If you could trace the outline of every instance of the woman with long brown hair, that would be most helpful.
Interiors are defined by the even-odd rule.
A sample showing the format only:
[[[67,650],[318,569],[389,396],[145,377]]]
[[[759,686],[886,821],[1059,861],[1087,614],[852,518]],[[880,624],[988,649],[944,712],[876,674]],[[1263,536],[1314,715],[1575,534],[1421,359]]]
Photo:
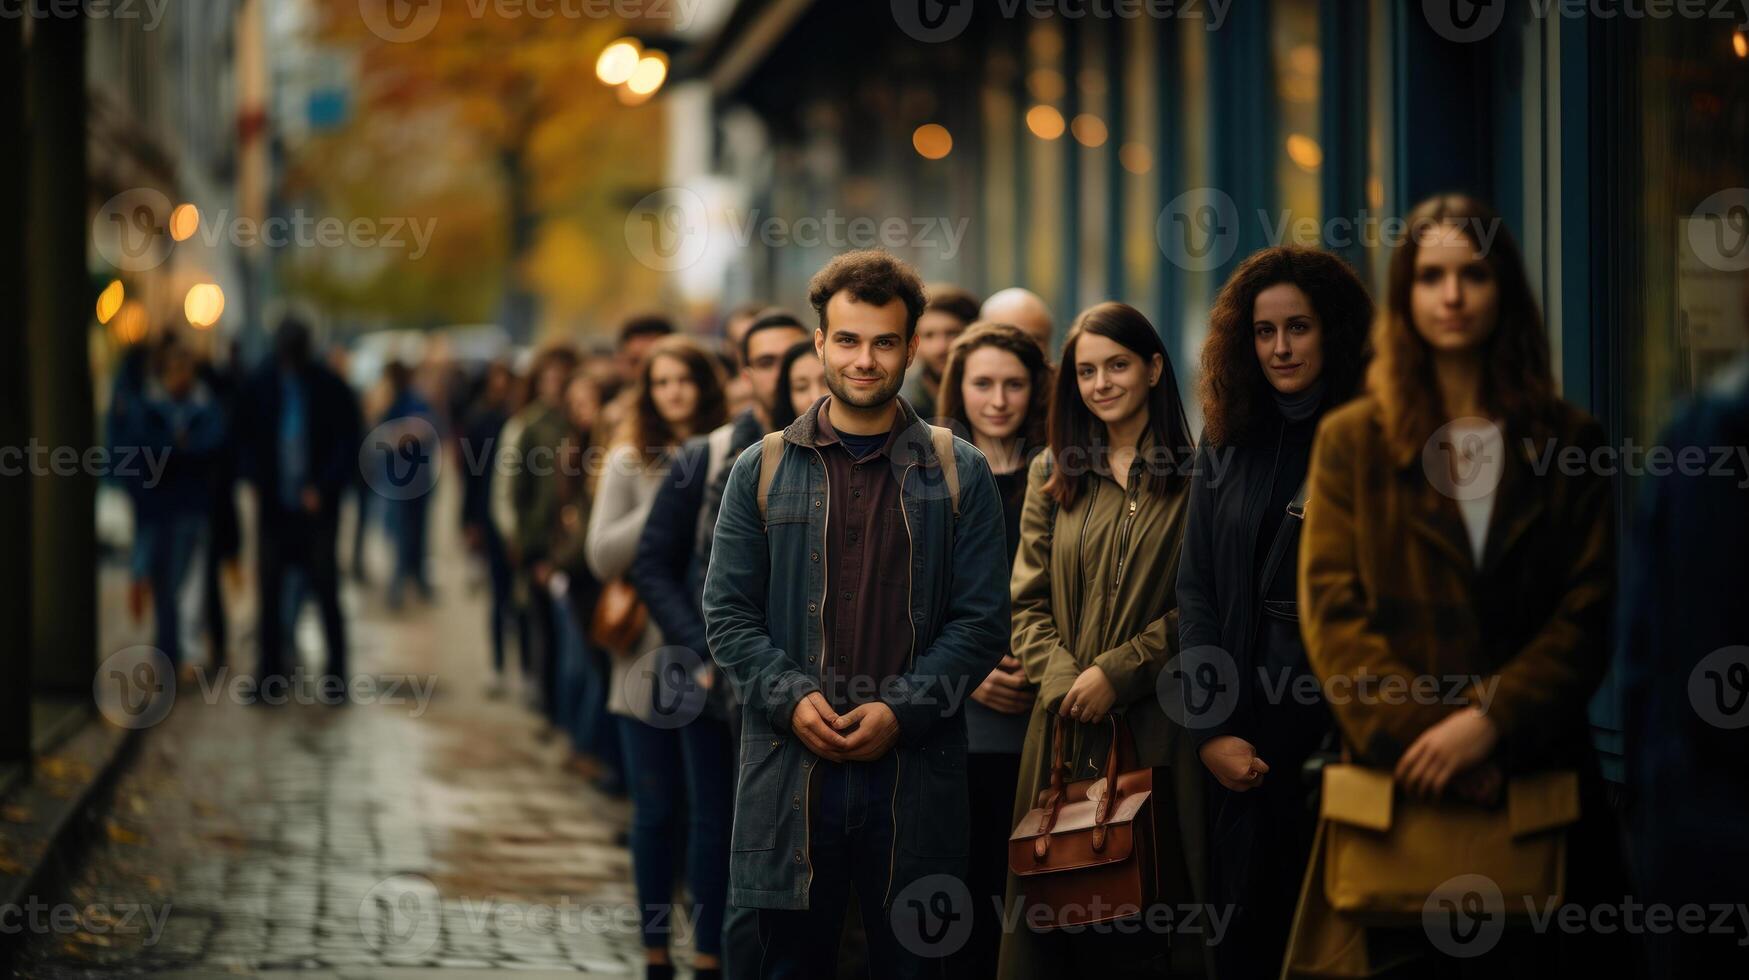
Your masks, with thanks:
[[[1184,723],[1210,776],[1209,871],[1213,902],[1236,911],[1229,932],[1213,950],[1220,976],[1272,976],[1279,967],[1315,827],[1301,783],[1301,766],[1334,727],[1321,697],[1284,696],[1309,674],[1295,610],[1299,526],[1313,434],[1325,412],[1352,399],[1361,384],[1373,305],[1358,277],[1339,257],[1304,247],[1273,247],[1254,253],[1239,265],[1215,300],[1202,353],[1203,437],[1193,481],[1177,590]]]
[[[1011,574],[1020,539],[1020,516],[1026,492],[1027,462],[1045,447],[1053,372],[1036,342],[1017,327],[1006,323],[976,322],[951,344],[939,391],[939,415],[986,455],[1003,507]],[[957,965],[974,977],[994,974],[1002,930],[996,907],[1004,895],[1014,787],[1020,771],[1020,754],[1036,691],[1010,650],[972,692],[965,710],[968,739],[967,774],[971,800],[968,883],[973,896],[973,932]]]
[[[1177,649],[1175,579],[1194,449],[1169,355],[1149,320],[1131,306],[1107,301],[1078,316],[1065,343],[1050,411],[1048,448],[1029,467],[1019,550],[1012,575],[1013,649],[1037,691],[1022,752],[1013,819],[1018,825],[1053,784],[1053,734],[1061,720],[1067,781],[1111,777],[1107,761],[1115,731],[1132,738],[1134,767],[1153,769],[1152,835],[1159,867],[1142,869],[1160,880],[1159,902],[1177,905],[1200,900],[1202,876],[1202,780],[1189,740],[1168,716],[1156,692],[1157,678]],[[1071,910],[1028,899],[1026,880],[1010,874],[1005,910],[1021,924],[1003,939],[999,972],[1004,977],[1180,972],[1200,968],[1202,945],[1187,933],[1167,941],[1142,925],[1158,910],[1139,909],[1087,931],[1033,930],[1040,921],[1072,925]]]
[[[647,978],[670,978],[675,974],[669,955],[673,924],[675,869],[673,846],[683,805],[688,816],[686,861],[692,900],[697,904],[695,965],[702,976],[720,968],[722,925],[726,901],[732,795],[732,750],[726,723],[707,715],[686,719],[660,713],[652,678],[669,676],[658,653],[665,641],[653,622],[630,649],[616,650],[608,709],[617,716],[633,804],[631,839],[634,875],[639,898]],[[589,518],[585,547],[588,566],[602,584],[623,578],[630,569],[648,512],[676,449],[688,436],[709,432],[724,422],[726,407],[723,385],[711,355],[690,338],[670,335],[650,349],[604,465]]]
[[[1496,213],[1474,198],[1450,193],[1426,200],[1407,215],[1408,239],[1391,255],[1386,302],[1377,319],[1366,396],[1328,414],[1315,438],[1300,566],[1299,606],[1310,665],[1325,685],[1344,743],[1359,764],[1389,775],[1400,798],[1493,806],[1513,781],[1576,770],[1579,820],[1567,830],[1566,901],[1600,898],[1619,868],[1590,742],[1586,706],[1608,663],[1607,628],[1614,581],[1613,522],[1609,478],[1592,468],[1544,467],[1537,462],[1603,446],[1603,431],[1595,421],[1556,395],[1543,323],[1515,242]],[[1465,949],[1464,970],[1566,976],[1583,940],[1509,926],[1491,949]],[[1402,932],[1421,957],[1418,976],[1451,968],[1450,949],[1430,926]],[[1407,697],[1333,696],[1366,677]]]

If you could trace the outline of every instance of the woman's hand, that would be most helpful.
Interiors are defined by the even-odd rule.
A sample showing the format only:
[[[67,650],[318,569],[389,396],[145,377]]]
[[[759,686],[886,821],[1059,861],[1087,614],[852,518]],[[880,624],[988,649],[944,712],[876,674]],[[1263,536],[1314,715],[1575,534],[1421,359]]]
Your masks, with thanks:
[[[1440,798],[1454,778],[1486,762],[1498,743],[1498,731],[1494,721],[1473,707],[1467,707],[1451,714],[1422,733],[1401,757],[1394,773],[1395,780],[1410,794],[1426,799]]]
[[[1269,771],[1269,766],[1257,756],[1253,744],[1237,736],[1227,735],[1212,738],[1200,748],[1199,755],[1204,765],[1224,788],[1236,792],[1245,792],[1261,785],[1263,776]]]
[[[1021,669],[1021,662],[1012,656],[1004,656],[997,667],[991,671],[971,696],[973,700],[999,713],[1019,714],[1030,710],[1036,697],[1036,689],[1030,685]]]
[[[1059,707],[1059,714],[1074,721],[1089,723],[1101,723],[1116,702],[1116,691],[1102,669],[1095,665],[1087,668],[1078,675]]]

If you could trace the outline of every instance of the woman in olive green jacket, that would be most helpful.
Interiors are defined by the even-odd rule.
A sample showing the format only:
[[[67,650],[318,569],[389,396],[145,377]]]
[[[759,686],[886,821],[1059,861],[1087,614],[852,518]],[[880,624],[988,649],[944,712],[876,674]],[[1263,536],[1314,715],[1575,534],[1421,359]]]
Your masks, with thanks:
[[[1174,586],[1187,502],[1188,470],[1194,452],[1169,356],[1150,323],[1135,309],[1119,303],[1102,303],[1080,314],[1066,341],[1050,416],[1049,450],[1031,465],[1013,581],[1013,651],[1039,689],[1023,748],[1013,817],[1018,823],[1050,783],[1052,732],[1058,714],[1070,721],[1064,744],[1071,780],[1091,778],[1105,768],[1111,728],[1107,717],[1116,712],[1133,733],[1139,765],[1155,768],[1154,805],[1161,904],[1183,906],[1202,894],[1202,773],[1189,740],[1163,710],[1156,683],[1178,646]],[[1122,931],[1107,925],[1075,933],[1030,930],[1026,924],[1048,913],[1027,903],[1024,883],[1011,873],[1005,910],[1014,924],[1004,936],[999,971],[1003,978],[1069,976],[1083,968],[1118,973],[1198,972],[1202,961],[1202,935],[1162,935],[1133,921]]]

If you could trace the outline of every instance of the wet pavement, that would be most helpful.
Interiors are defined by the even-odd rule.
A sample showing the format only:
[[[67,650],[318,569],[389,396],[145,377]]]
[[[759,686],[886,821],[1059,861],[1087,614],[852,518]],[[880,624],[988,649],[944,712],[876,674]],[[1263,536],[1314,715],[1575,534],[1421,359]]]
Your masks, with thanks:
[[[432,563],[438,600],[391,613],[380,598],[387,561],[375,561],[377,587],[348,585],[353,681],[347,703],[331,706],[312,678],[284,694],[256,692],[233,671],[210,671],[179,688],[170,714],[141,733],[139,750],[117,784],[112,810],[69,891],[25,912],[26,940],[14,970],[25,977],[113,976],[141,972],[172,976],[271,975],[298,970],[301,976],[460,976],[479,970],[642,973],[628,853],[620,842],[629,809],[561,767],[565,749],[516,698],[488,699],[483,593],[471,585],[451,535],[437,532]],[[105,623],[106,650],[144,641],[140,627]],[[305,663],[319,662],[319,632],[306,620],[299,632]],[[434,532],[449,511],[433,507]]]

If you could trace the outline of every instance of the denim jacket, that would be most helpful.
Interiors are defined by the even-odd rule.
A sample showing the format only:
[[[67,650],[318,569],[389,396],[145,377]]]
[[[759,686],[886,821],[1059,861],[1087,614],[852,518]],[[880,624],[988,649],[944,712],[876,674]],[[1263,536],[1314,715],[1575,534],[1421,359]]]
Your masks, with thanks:
[[[821,687],[822,607],[832,555],[826,554],[827,487],[826,468],[816,440],[821,401],[784,430],[784,452],[769,490],[766,519],[762,524],[756,498],[762,453],[759,443],[748,448],[735,463],[722,504],[703,599],[711,654],[736,687],[743,705],[743,730],[732,846],[730,902],[743,908],[806,909],[813,872],[809,848],[809,787],[819,761],[788,728],[796,704]],[[899,722],[893,841],[885,903],[903,886],[931,873],[963,874],[968,834],[967,737],[960,705],[1006,650],[1010,625],[1007,558],[1001,501],[983,455],[963,439],[954,441],[961,496],[957,520],[926,423],[900,398],[900,439],[894,453],[909,541],[910,610],[914,639],[907,673],[882,682],[879,693]]]

